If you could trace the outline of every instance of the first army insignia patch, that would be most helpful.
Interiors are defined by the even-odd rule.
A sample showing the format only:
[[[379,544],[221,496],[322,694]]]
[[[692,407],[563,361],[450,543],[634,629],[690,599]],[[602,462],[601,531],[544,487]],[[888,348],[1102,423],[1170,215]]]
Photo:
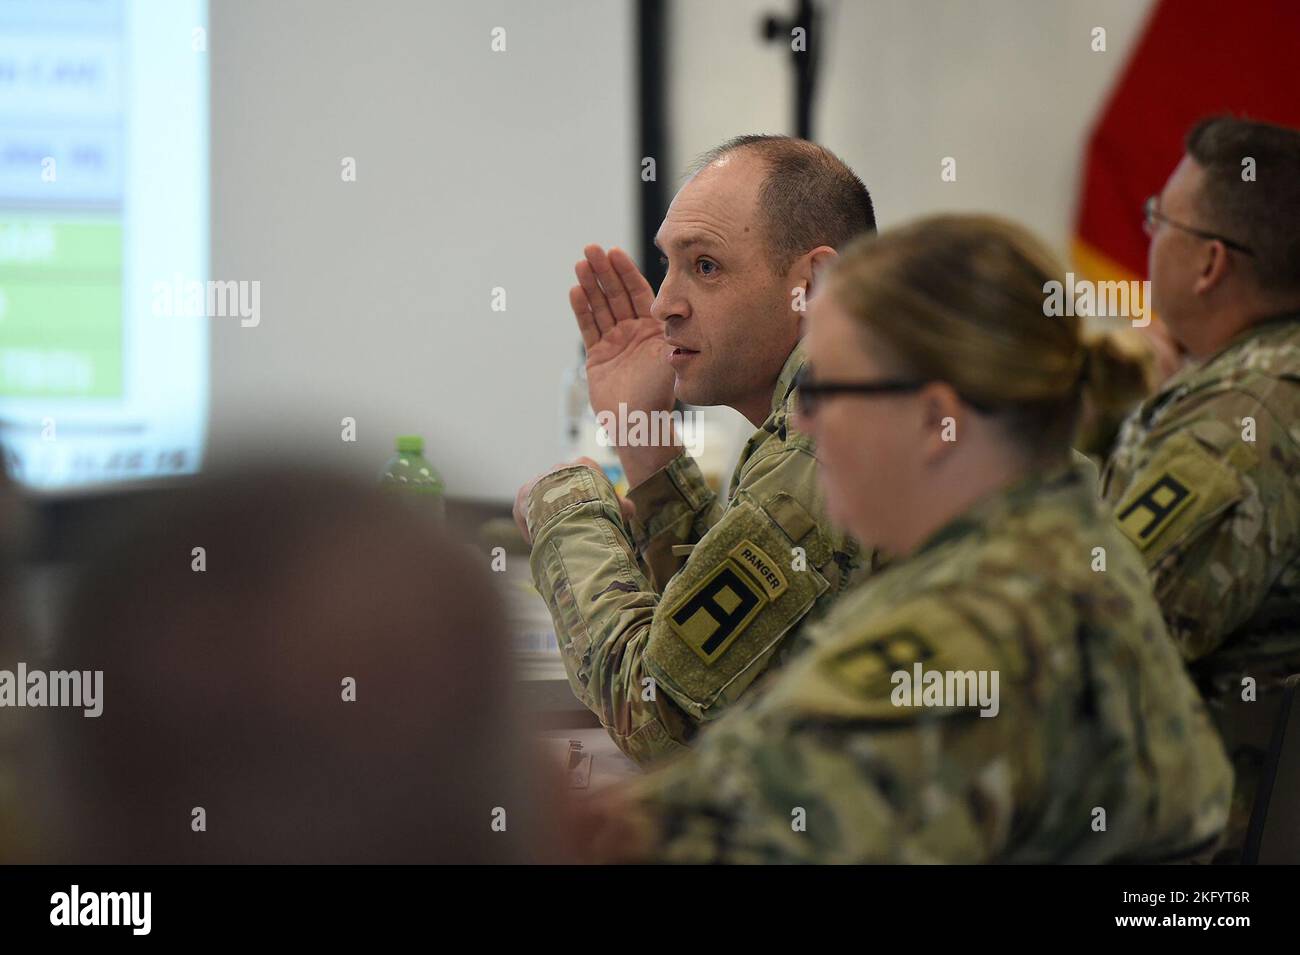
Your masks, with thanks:
[[[1193,501],[1196,496],[1187,483],[1167,471],[1137,495],[1122,503],[1115,516],[1122,530],[1140,549],[1146,549],[1156,538],[1161,530]]]
[[[750,540],[742,540],[711,572],[671,609],[668,615],[671,628],[707,665],[711,665],[731,646],[764,606],[778,599],[788,588],[788,584],[775,561]]]

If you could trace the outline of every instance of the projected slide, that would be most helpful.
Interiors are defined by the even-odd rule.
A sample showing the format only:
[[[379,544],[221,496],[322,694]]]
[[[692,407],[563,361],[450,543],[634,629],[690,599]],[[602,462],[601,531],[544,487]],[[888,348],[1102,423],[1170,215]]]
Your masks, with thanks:
[[[54,491],[196,471],[201,461],[207,413],[208,324],[204,315],[158,309],[155,288],[206,281],[208,246],[208,71],[206,4],[200,0],[5,0],[0,3],[0,439],[11,475],[36,489]]]

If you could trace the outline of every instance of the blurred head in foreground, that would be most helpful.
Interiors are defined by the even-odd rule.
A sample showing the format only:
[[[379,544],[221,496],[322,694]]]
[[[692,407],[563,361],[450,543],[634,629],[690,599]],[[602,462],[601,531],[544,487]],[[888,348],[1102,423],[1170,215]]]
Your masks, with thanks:
[[[24,512],[23,503],[4,466],[0,463],[0,669],[9,669],[28,652],[28,642],[19,600],[20,553],[23,534]],[[6,863],[20,853],[28,838],[19,816],[16,801],[16,789],[22,757],[21,747],[28,721],[26,711],[7,708],[0,711],[0,864]]]
[[[510,665],[500,613],[479,557],[447,541],[435,526],[375,491],[314,471],[269,471],[212,479],[171,494],[146,523],[88,567],[56,655],[58,668],[103,671],[103,715],[87,719],[80,709],[47,710],[52,746],[33,798],[46,805],[44,860],[85,862],[500,862],[546,857],[536,821],[540,797],[520,756],[508,689]]]

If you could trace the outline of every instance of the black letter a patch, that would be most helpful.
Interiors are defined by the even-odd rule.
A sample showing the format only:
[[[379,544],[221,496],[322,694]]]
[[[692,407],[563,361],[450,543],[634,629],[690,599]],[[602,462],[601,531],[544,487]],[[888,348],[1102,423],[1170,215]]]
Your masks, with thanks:
[[[753,620],[762,607],[782,594],[788,585],[774,561],[749,540],[739,545],[669,612],[669,625],[708,666],[716,661]]]

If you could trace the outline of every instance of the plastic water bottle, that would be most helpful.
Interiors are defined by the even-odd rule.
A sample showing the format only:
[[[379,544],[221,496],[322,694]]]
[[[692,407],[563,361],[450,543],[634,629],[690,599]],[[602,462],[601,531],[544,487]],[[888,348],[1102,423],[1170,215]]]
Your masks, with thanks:
[[[380,475],[380,486],[386,491],[399,495],[422,508],[426,508],[439,519],[445,518],[445,486],[441,476],[430,462],[423,456],[424,442],[421,436],[407,435],[396,438],[396,454],[388,461]]]
[[[585,456],[593,459],[598,463],[619,494],[627,493],[627,481],[617,451],[609,441],[602,442],[597,418],[591,407],[585,365],[585,351],[580,343],[577,363],[566,371],[562,381],[561,396],[561,440],[564,456],[569,460]]]

